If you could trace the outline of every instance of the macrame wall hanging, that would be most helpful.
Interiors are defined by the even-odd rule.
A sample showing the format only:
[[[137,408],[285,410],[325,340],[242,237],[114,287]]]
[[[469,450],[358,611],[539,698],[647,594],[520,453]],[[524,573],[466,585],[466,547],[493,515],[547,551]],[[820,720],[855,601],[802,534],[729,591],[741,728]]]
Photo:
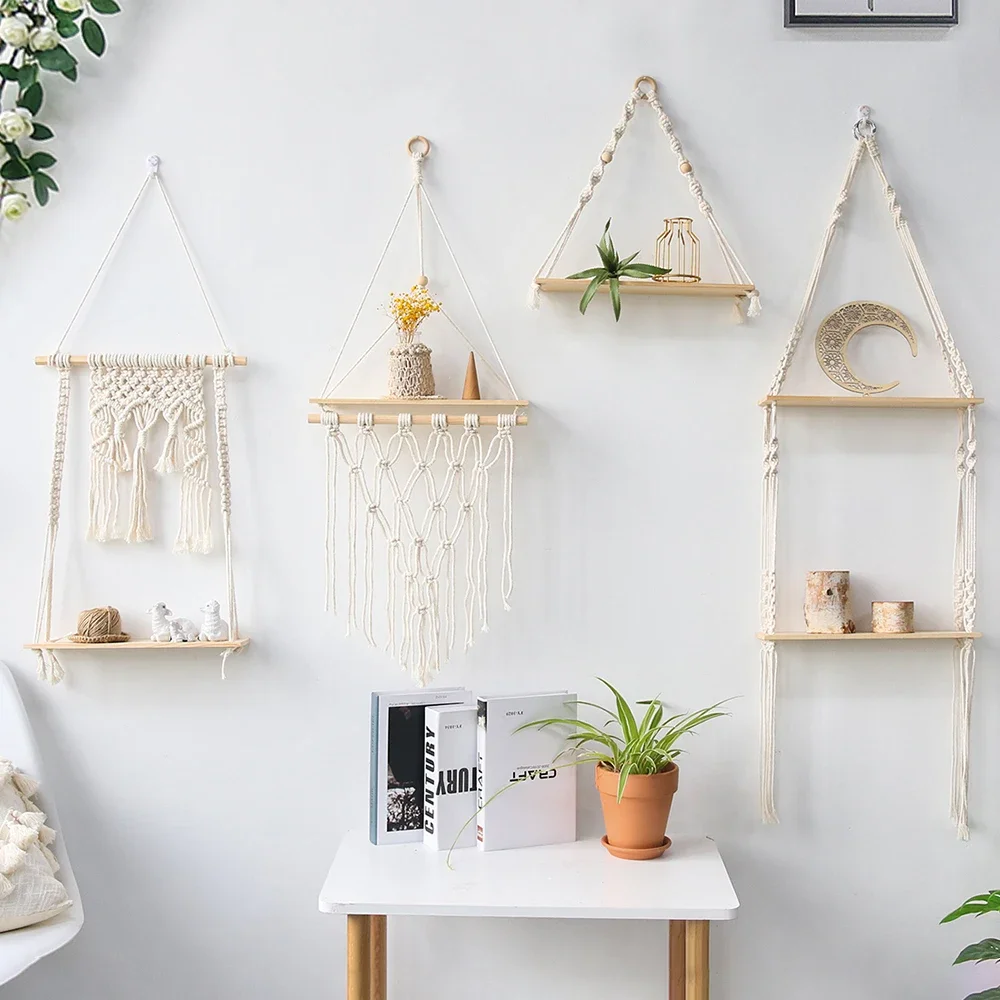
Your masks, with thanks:
[[[35,358],[36,364],[52,366],[60,373],[48,520],[34,642],[26,647],[37,651],[40,676],[54,684],[65,675],[58,654],[68,649],[167,649],[218,648],[222,656],[224,677],[227,656],[248,644],[239,632],[231,543],[231,493],[226,376],[229,366],[246,364],[246,358],[235,356],[227,343],[160,175],[158,157],[149,158],[149,172],[53,354]],[[179,642],[135,641],[79,644],[66,638],[51,638],[55,549],[59,525],[73,367],[88,367],[90,375],[90,474],[88,539],[100,542],[144,542],[154,538],[148,502],[154,479],[177,478],[179,499],[178,526],[173,547],[179,554],[212,552],[210,462],[205,395],[205,369],[211,367],[222,533],[224,544],[229,633],[223,640]],[[160,193],[222,344],[222,352],[212,355],[99,353],[82,356],[66,354],[63,347],[146,192],[151,186]]]
[[[975,658],[976,566],[976,456],[975,407],[984,400],[977,398],[897,199],[884,169],[869,108],[863,107],[855,131],[856,144],[795,323],[766,398],[761,401],[764,417],[764,444],[761,589],[762,740],[761,745],[761,805],[765,822],[774,823],[778,820],[775,802],[775,715],[778,642],[799,640],[916,639],[952,641],[954,649],[953,761],[951,815],[960,839],[969,839],[968,804],[970,726]],[[845,622],[843,633],[777,632],[776,557],[778,461],[778,412],[781,407],[825,407],[905,408],[956,411],[960,420],[957,456],[958,506],[954,572],[954,631],[855,632],[853,622]],[[800,396],[782,394],[784,381],[809,319],[819,282],[860,164],[866,157],[872,162],[907,261],[929,315],[936,342],[941,350],[954,396],[942,397],[904,397],[885,394],[899,384],[872,385],[859,380],[846,361],[846,344],[855,333],[871,325],[890,326],[903,334],[916,355],[916,342],[908,323],[894,310],[880,303],[856,302],[842,306],[818,326],[816,347],[819,364],[830,378],[856,395]]]
[[[684,273],[691,269],[673,266],[673,274],[666,280],[623,278],[619,283],[620,292],[631,294],[680,295],[708,298],[731,298],[736,302],[738,319],[743,320],[741,304],[747,303],[746,315],[752,318],[760,313],[759,294],[742,263],[726,237],[704,192],[693,165],[686,155],[672,123],[658,98],[656,81],[648,76],[641,76],[636,81],[622,114],[579,196],[577,204],[567,223],[536,274],[530,290],[529,306],[538,308],[541,292],[575,292],[581,295],[589,283],[585,278],[553,277],[554,272],[581,217],[614,157],[618,146],[639,106],[646,103],[655,113],[660,127],[677,159],[679,171],[687,180],[690,193],[714,236],[730,278],[729,282],[705,282],[700,279],[700,273]],[[658,243],[671,243],[678,247],[690,232],[690,219],[667,219],[667,228]],[[672,259],[665,266],[677,265]]]
[[[421,135],[407,144],[414,178],[335,359],[322,396],[311,400],[322,412],[310,414],[309,421],[326,427],[326,609],[338,612],[343,601],[348,634],[360,632],[371,645],[382,645],[420,685],[432,678],[459,643],[470,649],[478,632],[489,629],[491,594],[495,586],[507,610],[513,585],[513,428],[527,423],[527,401],[519,398],[426,190],[423,171],[431,146]],[[353,364],[341,374],[339,366],[409,206],[415,210],[418,267],[411,291],[389,296],[390,319]],[[424,250],[424,214],[426,209],[468,298],[496,365],[478,356],[509,397],[481,400],[474,345],[429,288]],[[462,398],[438,395],[428,346],[421,340],[423,321],[437,313],[471,350]],[[335,397],[336,390],[394,329],[398,340],[388,353],[388,395],[360,399]]]

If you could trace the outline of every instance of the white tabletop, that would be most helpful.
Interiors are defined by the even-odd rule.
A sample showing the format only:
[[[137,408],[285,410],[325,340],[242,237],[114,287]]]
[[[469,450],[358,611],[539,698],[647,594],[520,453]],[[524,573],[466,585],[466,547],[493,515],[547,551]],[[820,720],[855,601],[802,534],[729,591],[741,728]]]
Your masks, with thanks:
[[[481,852],[473,848],[453,851],[450,870],[446,865],[446,853],[426,850],[421,843],[373,847],[362,831],[352,831],[343,839],[318,900],[323,913],[352,914],[666,920],[724,920],[734,918],[739,902],[715,843],[705,838],[679,839],[661,859],[639,862],[612,858],[597,840],[509,851]]]

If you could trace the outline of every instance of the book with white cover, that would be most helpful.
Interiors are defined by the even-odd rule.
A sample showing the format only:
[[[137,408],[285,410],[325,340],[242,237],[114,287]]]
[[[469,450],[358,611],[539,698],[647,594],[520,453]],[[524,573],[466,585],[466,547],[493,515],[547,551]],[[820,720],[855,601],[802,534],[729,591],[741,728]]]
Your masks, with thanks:
[[[570,842],[576,840],[576,769],[570,766],[555,767],[555,758],[565,747],[565,729],[561,727],[519,729],[523,724],[548,718],[576,718],[576,695],[563,691],[550,693],[481,697],[477,704],[477,733],[478,791],[477,840],[481,850],[498,850]]]
[[[426,708],[424,757],[425,769],[424,798],[424,845],[433,850],[448,850],[452,848],[474,847],[476,843],[477,769],[477,710],[475,705],[449,705]]]
[[[432,705],[473,703],[472,694],[463,688],[436,688],[416,691],[390,692],[373,692],[371,696],[371,725],[369,823],[369,840],[375,845],[420,841],[423,835],[424,724],[426,706]]]

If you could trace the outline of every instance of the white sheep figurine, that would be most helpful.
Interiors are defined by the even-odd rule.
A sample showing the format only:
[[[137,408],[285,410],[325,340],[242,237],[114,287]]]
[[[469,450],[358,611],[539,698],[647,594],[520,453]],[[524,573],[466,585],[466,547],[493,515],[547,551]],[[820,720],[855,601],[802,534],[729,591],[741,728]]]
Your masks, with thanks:
[[[199,641],[227,641],[230,636],[228,623],[220,618],[220,606],[218,601],[212,600],[199,609],[204,613],[204,620],[198,637]]]
[[[172,612],[163,602],[159,602],[147,611],[152,617],[151,633],[151,641],[160,642],[171,642],[171,631],[169,621],[172,616]]]
[[[171,642],[192,642],[198,640],[199,633],[197,628],[193,622],[189,619],[180,617],[170,617],[168,621]]]

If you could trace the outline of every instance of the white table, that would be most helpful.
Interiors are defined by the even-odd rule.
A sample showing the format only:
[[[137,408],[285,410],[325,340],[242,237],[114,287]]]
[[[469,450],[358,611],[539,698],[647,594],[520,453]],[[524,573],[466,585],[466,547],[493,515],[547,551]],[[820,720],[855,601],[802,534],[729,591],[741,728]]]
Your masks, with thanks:
[[[648,920],[669,921],[669,1000],[707,1000],[709,993],[709,921],[733,919],[740,904],[715,844],[709,839],[678,839],[663,858],[640,863],[612,858],[597,840],[511,851],[481,852],[471,849],[453,852],[451,871],[443,853],[426,850],[421,843],[374,847],[362,831],[353,831],[343,839],[318,899],[321,912],[347,915],[347,1000],[386,1000],[386,916],[438,916]]]

